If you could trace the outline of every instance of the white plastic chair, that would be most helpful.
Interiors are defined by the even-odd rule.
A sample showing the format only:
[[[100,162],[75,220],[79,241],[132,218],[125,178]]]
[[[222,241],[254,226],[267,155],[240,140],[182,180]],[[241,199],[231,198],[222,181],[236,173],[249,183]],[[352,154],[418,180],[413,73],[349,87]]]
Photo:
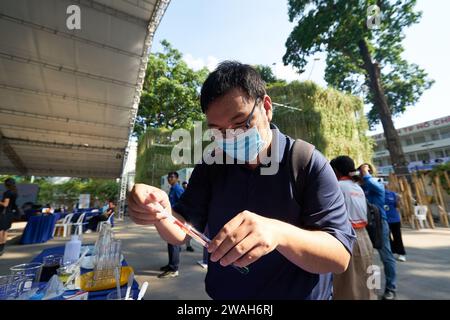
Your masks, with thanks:
[[[414,212],[416,220],[418,221],[421,228],[424,228],[424,222],[426,226],[428,229],[427,215],[428,207],[423,205],[418,205],[414,207]]]
[[[112,224],[111,221],[114,215],[114,213],[110,215],[106,221],[102,221],[98,223],[97,228],[97,232],[100,232],[101,231],[104,224],[108,224],[110,225]]]
[[[63,229],[63,237],[67,237],[69,229],[69,228],[72,224],[71,225],[71,220],[73,216],[73,213],[71,213],[66,215],[61,223],[56,223],[53,232],[53,238],[55,235],[56,229],[60,227],[64,228]]]
[[[82,213],[77,220],[77,222],[76,223],[72,223],[73,226],[76,226],[75,233],[76,234],[81,235],[83,232],[83,224],[86,213]]]

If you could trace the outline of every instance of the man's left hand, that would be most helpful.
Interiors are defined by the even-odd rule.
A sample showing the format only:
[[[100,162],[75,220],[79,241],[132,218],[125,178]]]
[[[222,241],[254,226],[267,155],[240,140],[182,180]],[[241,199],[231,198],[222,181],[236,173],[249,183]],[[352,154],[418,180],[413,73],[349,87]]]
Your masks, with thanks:
[[[236,216],[226,224],[212,240],[207,250],[211,253],[211,261],[216,262],[220,260],[221,266],[227,266],[233,264],[240,267],[244,267],[254,262],[263,256],[274,250],[278,246],[277,225],[276,220],[267,218],[248,211],[243,211]]]

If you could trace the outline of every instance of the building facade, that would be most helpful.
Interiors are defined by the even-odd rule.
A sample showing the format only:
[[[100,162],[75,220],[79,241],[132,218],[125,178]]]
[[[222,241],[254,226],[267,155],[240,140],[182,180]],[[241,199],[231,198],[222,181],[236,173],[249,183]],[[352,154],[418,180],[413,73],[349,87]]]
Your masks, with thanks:
[[[450,116],[432,120],[406,127],[397,130],[399,134],[402,147],[409,165],[408,164],[409,171],[424,170],[430,170],[434,166],[450,161]],[[385,139],[384,134],[378,134],[371,137],[375,140],[373,162],[378,170],[379,174],[386,175],[393,171]]]

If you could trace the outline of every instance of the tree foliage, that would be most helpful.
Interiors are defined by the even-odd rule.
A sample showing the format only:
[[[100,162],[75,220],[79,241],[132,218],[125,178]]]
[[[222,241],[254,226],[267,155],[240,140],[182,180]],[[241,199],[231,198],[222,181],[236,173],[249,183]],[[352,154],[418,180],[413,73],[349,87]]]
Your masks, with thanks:
[[[276,84],[267,90],[272,99],[301,110],[302,111],[281,107],[275,107],[273,121],[283,132],[294,138],[300,138],[313,144],[326,156],[330,159],[343,154],[348,155],[354,159],[356,163],[368,162],[371,158],[373,141],[365,134],[368,127],[363,108],[363,103],[360,98],[331,89],[324,89],[310,81],[302,82],[294,81],[288,84]]]
[[[327,66],[325,72],[325,78],[328,83],[338,89],[363,96],[365,103],[373,106],[368,115],[370,125],[378,124],[380,115],[375,105],[373,89],[370,84],[368,72],[365,67],[360,48],[361,41],[366,42],[373,61],[379,65],[381,70],[381,82],[392,115],[403,113],[407,107],[414,105],[419,99],[425,90],[429,88],[433,82],[427,78],[427,73],[417,65],[407,61],[401,56],[404,51],[402,43],[405,36],[403,31],[420,20],[421,13],[414,10],[416,0],[398,0],[394,1],[384,0],[320,0],[316,1],[308,0],[289,0],[289,17],[291,22],[297,22],[286,43],[287,50],[282,60],[287,64],[291,64],[300,70],[306,66],[308,57],[318,52],[327,51]],[[373,29],[368,28],[367,20],[372,14],[370,6],[376,4],[380,9],[380,25]]]
[[[44,205],[48,203],[59,206],[60,205],[66,205],[70,207],[78,201],[80,194],[90,194],[92,205],[96,201],[102,203],[109,199],[116,199],[119,192],[119,185],[115,179],[98,179],[76,178],[72,178],[62,183],[53,183],[49,177],[38,177],[32,182],[39,186],[37,201],[38,204]],[[15,179],[17,184],[22,183],[31,183],[31,177],[11,176],[11,177]],[[3,181],[10,176],[0,176],[0,181]]]
[[[271,67],[266,65],[254,65],[253,67],[257,70],[268,87],[269,87],[276,84],[286,84],[286,82],[284,79],[280,79],[275,76],[273,72]]]
[[[201,111],[199,100],[199,94],[201,86],[209,72],[206,68],[196,71],[192,70],[182,59],[182,54],[164,39],[161,43],[163,47],[163,51],[150,55],[137,117],[135,127],[135,135],[140,136],[144,133],[147,128],[165,128],[170,129],[185,128],[189,129],[195,120],[202,120],[204,117]]]

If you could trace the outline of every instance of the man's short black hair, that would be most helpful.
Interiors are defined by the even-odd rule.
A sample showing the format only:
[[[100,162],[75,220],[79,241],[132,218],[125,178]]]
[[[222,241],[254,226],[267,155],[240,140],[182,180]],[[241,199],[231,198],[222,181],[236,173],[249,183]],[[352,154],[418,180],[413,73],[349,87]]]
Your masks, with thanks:
[[[174,172],[170,172],[168,173],[168,177],[169,177],[173,175],[177,178],[179,178],[179,176],[177,172],[175,170]]]
[[[352,158],[351,158],[347,156],[338,156],[337,158],[333,159],[330,163],[331,167],[341,174],[343,176],[350,176],[350,173],[356,171],[355,164]]]
[[[201,89],[201,104],[202,112],[206,113],[209,104],[218,98],[223,96],[233,89],[238,88],[242,90],[251,98],[255,99],[260,98],[262,99],[266,93],[265,87],[265,83],[256,69],[249,65],[234,61],[224,61],[208,76]]]
[[[187,184],[186,185],[188,184],[187,181],[183,181],[182,184],[183,185]]]

